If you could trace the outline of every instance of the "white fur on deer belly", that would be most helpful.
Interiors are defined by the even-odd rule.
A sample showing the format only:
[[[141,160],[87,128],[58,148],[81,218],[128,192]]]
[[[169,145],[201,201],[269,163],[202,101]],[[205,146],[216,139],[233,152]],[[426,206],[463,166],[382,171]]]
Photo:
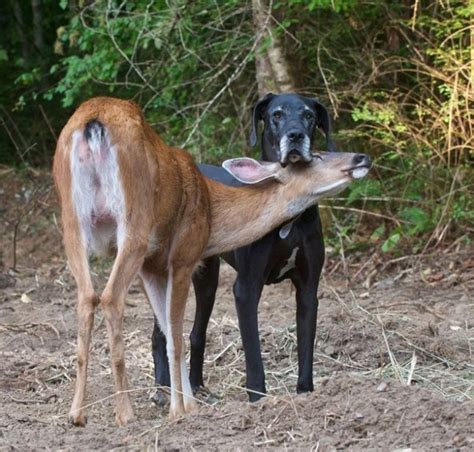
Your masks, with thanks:
[[[296,267],[295,266],[296,255],[299,249],[299,247],[295,247],[283,268],[281,269],[277,278],[278,279],[282,277],[290,270]]]

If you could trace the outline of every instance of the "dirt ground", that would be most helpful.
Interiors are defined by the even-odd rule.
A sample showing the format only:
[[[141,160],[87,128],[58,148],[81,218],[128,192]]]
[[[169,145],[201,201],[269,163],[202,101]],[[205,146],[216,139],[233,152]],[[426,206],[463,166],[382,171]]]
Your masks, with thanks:
[[[330,449],[474,449],[473,360],[474,302],[474,257],[472,247],[456,245],[422,258],[392,258],[391,266],[375,255],[348,256],[346,261],[329,256],[320,290],[320,306],[314,367],[315,393],[296,396],[295,391],[297,372],[294,290],[288,282],[266,288],[262,297],[259,315],[269,397],[249,405],[244,388],[244,362],[231,290],[235,272],[224,265],[216,304],[209,331],[205,368],[206,385],[213,397],[201,398],[199,412],[174,422],[167,421],[167,407],[156,407],[149,398],[154,391],[150,347],[153,315],[137,284],[132,287],[126,313],[127,366],[136,419],[124,429],[114,425],[112,379],[102,313],[97,314],[90,362],[87,400],[90,405],[87,427],[79,428],[68,425],[67,415],[72,397],[75,372],[75,287],[65,263],[60,234],[55,224],[55,202],[46,177],[33,173],[27,182],[3,168],[0,207],[0,450],[13,450],[180,449]],[[94,266],[98,286],[103,284],[107,266],[103,261]],[[18,222],[16,272],[12,272],[13,232]],[[187,312],[186,331],[192,327],[194,301],[191,293]]]

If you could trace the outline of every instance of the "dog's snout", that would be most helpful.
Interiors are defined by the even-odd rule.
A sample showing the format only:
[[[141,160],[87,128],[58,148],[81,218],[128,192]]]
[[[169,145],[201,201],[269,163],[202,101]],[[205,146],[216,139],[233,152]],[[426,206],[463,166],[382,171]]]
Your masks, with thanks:
[[[353,159],[353,164],[356,166],[369,166],[371,165],[371,161],[369,156],[365,154],[356,154]]]
[[[303,132],[295,130],[294,130],[287,133],[287,136],[290,141],[295,143],[300,142],[304,139],[305,135]]]

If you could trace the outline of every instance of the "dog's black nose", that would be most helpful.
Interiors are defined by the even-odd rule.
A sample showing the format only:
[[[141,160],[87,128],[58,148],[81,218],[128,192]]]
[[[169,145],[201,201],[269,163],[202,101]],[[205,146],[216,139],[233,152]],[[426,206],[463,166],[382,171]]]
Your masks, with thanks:
[[[293,130],[287,133],[287,136],[290,141],[296,143],[301,141],[304,139],[305,135],[303,132]]]
[[[353,164],[356,166],[369,166],[371,165],[371,161],[369,156],[365,154],[356,154],[353,159]]]

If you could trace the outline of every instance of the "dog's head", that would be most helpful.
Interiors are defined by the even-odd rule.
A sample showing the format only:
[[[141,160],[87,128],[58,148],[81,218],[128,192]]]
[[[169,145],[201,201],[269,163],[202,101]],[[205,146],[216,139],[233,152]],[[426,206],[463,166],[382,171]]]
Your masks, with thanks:
[[[285,94],[268,94],[254,106],[252,118],[252,130],[250,140],[251,147],[257,144],[258,124],[260,120],[264,120],[264,128],[262,136],[262,151],[264,160],[278,161],[284,166],[289,162],[308,162],[312,160],[311,148],[314,131],[318,126],[325,134],[329,152],[334,150],[330,136],[330,118],[327,110],[318,100],[290,93]]]

